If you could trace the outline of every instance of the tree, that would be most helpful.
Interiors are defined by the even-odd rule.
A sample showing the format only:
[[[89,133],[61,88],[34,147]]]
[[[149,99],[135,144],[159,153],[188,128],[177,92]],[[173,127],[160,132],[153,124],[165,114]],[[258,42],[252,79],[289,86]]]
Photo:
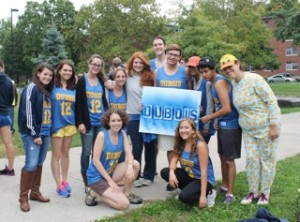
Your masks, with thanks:
[[[188,13],[187,18],[183,17],[179,22],[181,32],[175,33],[172,38],[174,42],[180,43],[184,50],[184,56],[189,57],[196,54],[202,56],[208,55],[218,60],[224,54],[231,53],[237,56],[243,62],[243,66],[247,69],[260,69],[264,68],[275,69],[279,66],[275,56],[269,46],[269,41],[271,38],[271,32],[265,28],[261,19],[264,12],[264,1],[260,2],[248,0],[198,0],[191,11]]]
[[[104,58],[106,62],[110,62],[112,58],[118,56],[125,62],[131,55],[134,51],[144,51],[151,45],[153,37],[157,35],[164,35],[168,31],[165,24],[165,18],[158,16],[158,12],[154,0],[137,0],[133,1],[129,0],[98,0],[93,4],[80,10],[75,18],[74,32],[77,32],[75,41],[77,46],[81,48],[81,62],[79,65],[79,71],[83,71],[84,67],[86,67],[86,61],[89,56],[94,53],[98,53]]]
[[[274,32],[274,36],[275,36],[277,40],[283,41],[283,42],[288,39],[293,39],[295,45],[300,45],[300,3],[296,0],[283,1],[278,0],[274,0],[270,2],[269,10],[269,14],[274,17],[276,25],[275,31]]]
[[[52,26],[47,32],[45,37],[42,42],[42,46],[43,50],[41,54],[36,58],[32,58],[32,62],[35,64],[46,62],[50,64],[55,68],[56,68],[61,60],[67,58],[63,43],[63,38],[62,36],[55,26]]]

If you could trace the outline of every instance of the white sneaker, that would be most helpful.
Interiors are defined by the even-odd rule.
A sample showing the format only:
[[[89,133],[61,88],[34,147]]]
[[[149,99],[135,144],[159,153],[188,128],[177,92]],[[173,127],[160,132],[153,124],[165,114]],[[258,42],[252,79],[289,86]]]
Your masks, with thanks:
[[[152,181],[147,179],[143,179],[141,182],[142,184],[142,186],[150,186],[153,182]]]
[[[215,204],[215,199],[217,195],[217,194],[216,190],[212,189],[211,193],[207,195],[207,205],[209,208],[214,206]]]
[[[140,178],[136,180],[135,179],[134,186],[135,187],[137,188],[142,187],[143,178]]]

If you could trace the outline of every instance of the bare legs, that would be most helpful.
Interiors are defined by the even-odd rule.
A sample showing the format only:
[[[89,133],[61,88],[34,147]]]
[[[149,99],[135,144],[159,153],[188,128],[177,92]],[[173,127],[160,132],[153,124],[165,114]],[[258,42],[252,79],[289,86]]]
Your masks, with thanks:
[[[129,206],[129,201],[127,197],[128,196],[133,185],[135,179],[138,175],[138,173],[140,169],[140,164],[135,160],[134,159],[133,169],[134,173],[134,177],[130,179],[126,177],[127,170],[127,166],[128,166],[126,162],[121,163],[117,165],[112,176],[112,178],[116,183],[120,181],[124,178],[125,178],[125,183],[124,187],[123,192],[119,191],[120,192],[112,191],[114,190],[110,187],[100,196],[101,200],[111,207],[116,209],[119,210],[124,210],[128,208]]]
[[[69,151],[71,144],[72,140],[72,136],[67,136],[69,137],[62,137],[64,138],[58,137],[52,137],[52,152],[51,165],[52,173],[56,183],[57,187],[59,187],[60,186],[62,181],[67,181],[68,172],[69,166]]]
[[[11,137],[11,134],[10,125],[8,125],[0,128],[0,132],[2,140],[6,150],[6,153],[8,161],[8,166],[7,166],[9,170],[12,170],[14,165],[14,149]]]

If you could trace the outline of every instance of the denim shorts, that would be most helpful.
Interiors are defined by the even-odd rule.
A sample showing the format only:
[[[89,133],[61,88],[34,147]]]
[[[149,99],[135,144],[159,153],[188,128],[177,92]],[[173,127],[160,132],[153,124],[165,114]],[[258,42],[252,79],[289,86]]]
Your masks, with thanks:
[[[10,126],[12,122],[11,121],[10,115],[2,116],[0,114],[0,128],[6,126]]]

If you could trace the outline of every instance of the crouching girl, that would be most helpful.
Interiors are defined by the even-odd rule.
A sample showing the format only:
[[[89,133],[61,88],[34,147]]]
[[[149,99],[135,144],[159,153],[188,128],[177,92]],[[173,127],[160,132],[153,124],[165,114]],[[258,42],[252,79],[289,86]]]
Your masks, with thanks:
[[[97,204],[96,199],[97,195],[106,204],[118,210],[124,210],[128,208],[130,203],[134,204],[138,204],[142,203],[142,199],[135,195],[129,193],[137,176],[140,168],[139,163],[135,160],[133,158],[128,138],[125,132],[121,129],[125,127],[128,120],[127,114],[123,111],[115,109],[110,109],[102,116],[102,126],[105,128],[100,132],[99,132],[95,141],[93,152],[93,157],[87,171],[87,180],[90,188],[86,194],[85,203],[89,206],[94,206]],[[120,157],[123,150],[125,151],[127,161],[120,163],[118,163]],[[123,191],[118,187],[117,183],[124,179],[125,181]]]

